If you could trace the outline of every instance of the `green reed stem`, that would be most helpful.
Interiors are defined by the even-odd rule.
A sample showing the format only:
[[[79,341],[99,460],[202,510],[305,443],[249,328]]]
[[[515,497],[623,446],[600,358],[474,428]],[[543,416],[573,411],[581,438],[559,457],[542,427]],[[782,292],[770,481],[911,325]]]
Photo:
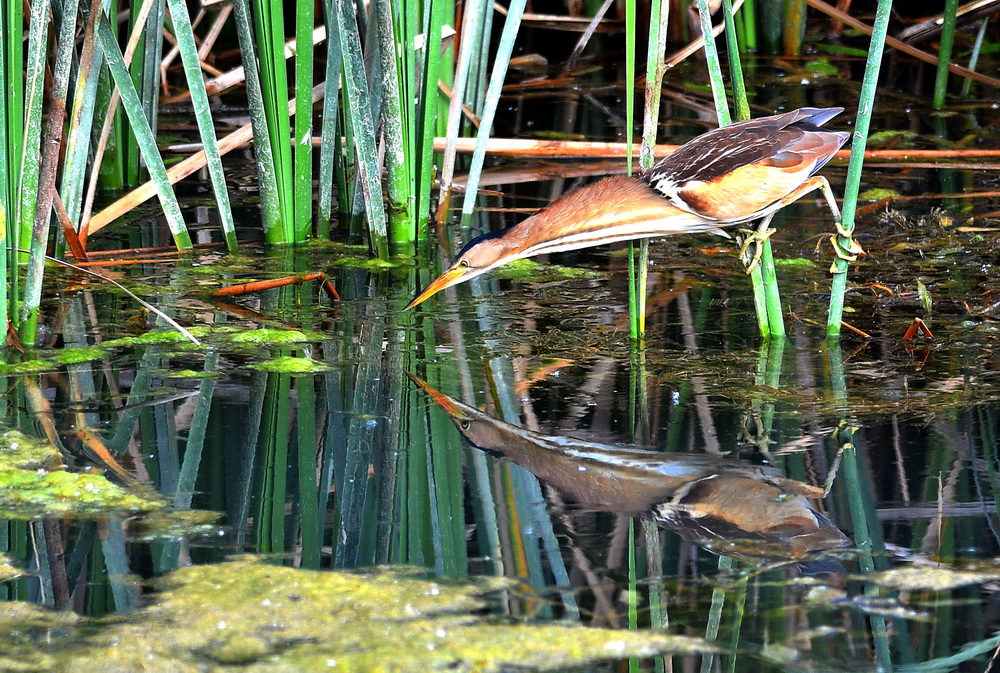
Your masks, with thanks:
[[[294,199],[293,242],[298,243],[306,242],[312,233],[313,195],[312,92],[314,73],[314,48],[312,35],[315,24],[315,2],[296,2],[296,19],[295,38],[296,50],[294,71],[295,97],[293,188]]]
[[[19,156],[19,148],[8,134],[8,107],[10,95],[0,98],[0,147],[7,148],[6,152],[0,154],[0,282],[5,283],[0,291],[0,324],[7,325],[10,318],[10,293],[8,289],[16,285],[16,278],[12,284],[9,274],[8,261],[8,226],[11,221],[11,206],[14,187],[11,183],[11,177],[17,173],[13,165],[15,156]],[[8,28],[8,11],[6,7],[0,10],[0,91],[7,91],[8,82],[11,78],[8,68],[8,42],[13,33]],[[17,3],[7,3],[19,7]],[[20,38],[16,41],[20,48]],[[11,111],[13,117],[13,107]]]
[[[754,53],[758,51],[757,36],[757,28],[755,4],[755,0],[746,0],[742,6],[742,10],[739,15],[743,25],[743,32],[741,45],[747,52]]]
[[[33,159],[22,163],[18,190],[20,201],[17,220],[18,224],[18,235],[11,243],[14,249],[28,248],[35,216],[38,192],[39,162],[33,158],[39,156],[42,124],[42,108],[45,91],[46,48],[49,22],[51,13],[51,3],[47,0],[39,0],[33,3],[30,18],[26,70],[25,125],[23,151],[25,156]],[[22,254],[22,261],[27,259]]]
[[[873,30],[859,102],[859,109],[855,125],[844,195],[842,218],[842,227],[849,235],[853,231],[864,156],[879,73],[892,0],[879,0],[873,25]],[[839,337],[841,330],[848,262],[838,257],[832,265],[833,276],[827,324],[827,337]],[[849,246],[851,239],[838,234],[838,241],[841,246]]]
[[[374,8],[379,38],[379,52],[382,75],[381,85],[383,90],[382,120],[385,143],[385,163],[389,218],[388,228],[389,244],[393,249],[412,254],[416,235],[414,223],[414,211],[415,201],[412,189],[413,180],[405,153],[403,118],[403,100],[401,96],[400,75],[395,54],[399,43],[395,35],[390,0],[375,0]]]
[[[34,346],[36,339],[45,260],[58,165],[66,111],[66,101],[69,85],[70,67],[74,56],[75,36],[78,12],[77,3],[68,3],[62,14],[55,45],[56,57],[49,96],[49,106],[47,124],[39,171],[39,194],[33,224],[29,258],[25,275],[25,287],[20,329],[21,341],[29,348]]]
[[[254,23],[254,46],[248,54],[256,54],[259,62],[261,90],[270,143],[270,152],[273,161],[276,192],[278,196],[279,216],[278,226],[265,229],[265,242],[272,244],[284,244],[294,241],[293,176],[292,152],[290,143],[291,131],[287,107],[289,97],[284,50],[284,34],[283,3],[279,0],[254,0],[252,16]]]
[[[789,56],[801,56],[805,33],[806,9],[806,4],[804,0],[786,0],[784,9],[785,13],[783,29],[783,35],[784,55]]]
[[[633,132],[635,84],[635,0],[625,0],[625,31],[626,41],[625,64],[625,108],[626,173],[631,176],[633,164]],[[629,244],[629,331],[632,341],[639,341],[645,334],[645,297],[642,288],[647,271],[641,264],[642,241],[639,241],[638,256],[635,242]]]
[[[970,57],[969,62],[968,69],[972,71],[976,69],[991,17],[987,16],[982,19]],[[961,94],[964,97],[969,97],[973,81],[969,78],[965,78],[962,85]]]
[[[727,44],[727,49],[733,93],[736,121],[746,121],[750,119],[750,112],[745,83],[742,70],[739,42],[737,38],[736,21],[733,13],[732,0],[723,0],[722,6],[725,25],[725,32]],[[746,15],[748,7],[752,6],[752,0],[746,0],[743,6],[743,15]]]
[[[261,77],[257,65],[257,57],[243,58],[248,105],[254,140],[254,154],[257,166],[257,174],[260,193],[263,229],[265,241],[279,242],[282,238],[281,196],[274,163],[273,146],[261,84]],[[256,39],[250,21],[250,12],[248,0],[233,0],[234,15],[241,52],[245,54],[255,54]]]
[[[698,0],[700,24],[704,38],[704,47],[713,98],[720,126],[728,125],[732,122],[727,102],[727,97],[722,69],[714,39],[712,22],[707,0]]]
[[[370,246],[379,259],[389,259],[385,209],[383,203],[380,170],[375,139],[376,135],[357,24],[350,0],[339,0],[339,29],[331,34],[340,37],[343,60],[345,103],[351,110],[349,118],[354,127],[354,143],[353,148],[368,220]]]
[[[418,240],[427,237],[427,223],[430,217],[431,195],[435,175],[433,146],[438,108],[438,85],[441,67],[441,27],[445,20],[446,8],[444,0],[424,0],[424,20],[419,29],[425,36],[421,67],[417,69],[419,84],[419,102],[415,111],[416,123],[415,131],[418,161],[416,176],[416,216],[418,220]]]
[[[954,44],[954,37],[957,21],[958,0],[946,0],[943,17],[934,90],[933,105],[935,110],[942,110],[946,103],[949,74],[948,67],[950,63]]]

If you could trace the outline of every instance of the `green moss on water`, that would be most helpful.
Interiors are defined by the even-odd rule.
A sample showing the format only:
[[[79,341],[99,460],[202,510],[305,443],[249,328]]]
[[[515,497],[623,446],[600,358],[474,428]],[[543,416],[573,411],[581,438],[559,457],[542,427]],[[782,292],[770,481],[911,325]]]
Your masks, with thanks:
[[[0,554],[0,582],[3,582],[23,576],[28,573],[15,565],[12,558],[4,554]]]
[[[283,356],[265,362],[249,366],[250,369],[275,373],[292,374],[311,374],[328,371],[332,368],[320,362],[307,358],[287,356]]]
[[[64,365],[81,364],[100,359],[106,355],[105,349],[98,347],[91,347],[89,348],[66,348],[54,352],[53,360],[58,363]]]
[[[217,378],[221,376],[221,372],[208,372],[186,369],[182,370],[176,370],[163,372],[166,378],[179,379],[196,379]]]
[[[237,332],[227,339],[233,344],[248,345],[267,347],[280,346],[318,341],[323,340],[323,335],[315,333],[309,333],[298,330],[262,329]]]
[[[63,471],[60,453],[45,441],[31,438],[16,431],[8,431],[0,435],[0,517],[14,519],[35,519],[51,517],[91,518],[116,513],[133,513],[158,509],[163,503],[138,496],[114,484],[100,474],[80,474]]]
[[[836,76],[840,74],[840,70],[826,58],[816,58],[807,60],[804,66],[806,70],[817,75]]]
[[[101,346],[106,349],[120,349],[134,348],[144,346],[173,344],[183,342],[191,343],[189,339],[179,332],[171,330],[168,331],[150,331],[138,336],[124,337],[104,342]]]
[[[362,269],[373,271],[381,271],[389,269],[398,268],[405,265],[405,262],[400,260],[381,260],[377,258],[372,258],[349,255],[332,261],[332,266]]]
[[[215,536],[220,532],[219,520],[223,515],[218,512],[203,510],[159,510],[138,518],[130,523],[130,539],[134,541],[149,542],[182,538],[203,537]]]
[[[57,365],[38,359],[33,359],[21,362],[11,363],[0,363],[0,374],[26,374],[37,373],[54,370]]]
[[[593,629],[580,626],[515,624],[481,615],[497,590],[514,588],[508,580],[488,579],[466,583],[423,580],[414,568],[386,568],[364,573],[318,572],[275,566],[246,558],[213,566],[188,567],[177,571],[164,580],[153,604],[120,619],[64,621],[59,632],[36,640],[8,640],[0,670],[86,670],[97,660],[105,673],[124,671],[281,672],[332,671],[501,671],[524,667],[541,670],[575,667],[602,660],[712,651],[713,647],[700,639],[670,635],[664,631]],[[27,633],[21,622],[37,622],[47,614],[27,605],[12,618],[0,614],[0,631]]]
[[[809,259],[799,257],[801,258],[775,258],[774,261],[775,266],[780,269],[812,269],[818,266],[814,261]]]
[[[894,190],[886,188],[874,188],[865,191],[858,196],[860,201],[874,202],[886,199],[895,199],[900,196],[898,192]]]
[[[541,264],[531,259],[524,259],[507,264],[494,272],[497,277],[507,278],[531,282],[541,282],[578,279],[596,279],[603,278],[607,274],[589,269],[546,264]]]

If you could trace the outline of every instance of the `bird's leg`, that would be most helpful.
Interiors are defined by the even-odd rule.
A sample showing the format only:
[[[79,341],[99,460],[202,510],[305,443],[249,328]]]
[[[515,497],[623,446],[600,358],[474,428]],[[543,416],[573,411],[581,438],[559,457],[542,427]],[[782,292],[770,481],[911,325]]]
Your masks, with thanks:
[[[821,176],[815,176],[809,180],[816,180],[818,184],[816,188],[821,190],[834,216],[836,235],[831,237],[831,244],[837,257],[849,262],[856,261],[859,254],[863,254],[864,250],[852,236],[853,232],[844,228],[841,214],[831,187],[827,179]],[[846,243],[841,242],[841,238],[845,239]]]
[[[752,273],[759,263],[763,252],[764,243],[777,231],[769,227],[770,223],[774,216],[773,212],[763,217],[758,226],[755,230],[741,230],[746,236],[739,251],[739,256],[745,265],[747,274]],[[754,252],[752,257],[748,257],[748,253],[750,245],[754,245]]]
[[[781,207],[797,200],[809,192],[817,189],[821,191],[829,208],[834,216],[836,233],[831,239],[835,254],[840,258],[850,262],[856,261],[859,254],[863,254],[864,250],[857,241],[853,239],[852,232],[844,228],[841,219],[841,213],[829,182],[825,177],[816,175],[806,180],[797,188],[781,200]]]

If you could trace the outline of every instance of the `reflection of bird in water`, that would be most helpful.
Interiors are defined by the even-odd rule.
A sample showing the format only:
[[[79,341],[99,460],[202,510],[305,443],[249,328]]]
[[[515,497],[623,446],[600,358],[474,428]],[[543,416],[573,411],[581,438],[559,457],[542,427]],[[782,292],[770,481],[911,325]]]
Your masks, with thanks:
[[[784,477],[780,469],[710,455],[667,453],[615,446],[537,433],[503,422],[437,391],[420,378],[409,375],[449,416],[466,440],[476,448],[510,459],[586,508],[652,517],[660,524],[696,539],[719,553],[763,558],[800,559],[804,553],[844,547],[848,542],[844,534],[811,506],[809,499],[823,497],[822,489]]]
[[[607,178],[570,193],[511,228],[478,236],[466,245],[451,266],[415,297],[406,308],[414,307],[441,290],[466,281],[515,260],[553,252],[572,250],[620,241],[684,233],[713,232],[725,235],[721,228],[764,218],[755,237],[758,252],[751,265],[759,258],[760,243],[772,233],[767,226],[775,212],[814,190],[821,190],[838,223],[838,232],[850,238],[839,226],[840,213],[827,179],[815,174],[848,139],[849,133],[820,129],[824,123],[841,112],[843,108],[804,108],[781,114],[728,125],[696,137],[639,175]],[[838,249],[838,254],[851,260],[861,250],[854,242],[846,249]]]

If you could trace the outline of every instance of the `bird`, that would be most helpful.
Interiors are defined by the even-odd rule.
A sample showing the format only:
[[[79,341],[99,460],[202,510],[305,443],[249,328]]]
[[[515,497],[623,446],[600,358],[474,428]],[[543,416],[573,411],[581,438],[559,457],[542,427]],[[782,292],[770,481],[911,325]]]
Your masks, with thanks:
[[[451,265],[408,303],[404,310],[415,307],[442,290],[519,259],[627,240],[679,234],[709,232],[729,237],[722,228],[763,219],[752,239],[759,243],[753,264],[759,259],[760,243],[774,232],[767,227],[775,212],[814,190],[821,191],[837,223],[837,231],[849,244],[833,247],[844,259],[855,259],[861,248],[840,225],[840,211],[827,178],[816,174],[850,138],[850,133],[820,128],[844,108],[805,108],[731,124],[700,134],[638,175],[609,177],[569,193],[512,227],[482,234],[467,243]]]
[[[469,445],[497,457],[511,460],[574,501],[579,507],[646,517],[704,543],[711,543],[716,553],[768,558],[799,557],[801,553],[835,549],[848,545],[849,539],[811,504],[824,496],[824,489],[789,478],[777,466],[755,464],[737,457],[656,450],[627,445],[606,444],[563,436],[546,435],[507,423],[438,391],[414,373],[406,372],[410,379],[444,411]]]

